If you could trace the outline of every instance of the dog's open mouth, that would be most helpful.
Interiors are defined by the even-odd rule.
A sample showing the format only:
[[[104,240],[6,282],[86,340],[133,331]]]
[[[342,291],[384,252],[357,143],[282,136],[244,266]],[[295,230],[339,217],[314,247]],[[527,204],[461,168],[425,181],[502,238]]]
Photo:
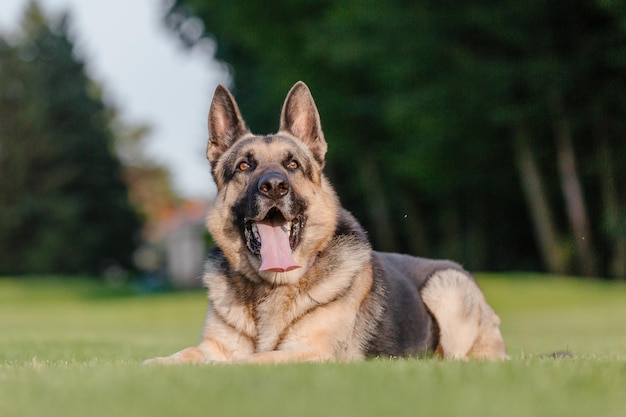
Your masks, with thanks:
[[[298,244],[303,222],[301,215],[296,216],[293,220],[287,221],[281,212],[277,208],[272,208],[262,220],[246,220],[244,225],[246,245],[251,252],[260,257],[261,261],[260,271],[285,272],[302,267],[295,260],[292,254]]]

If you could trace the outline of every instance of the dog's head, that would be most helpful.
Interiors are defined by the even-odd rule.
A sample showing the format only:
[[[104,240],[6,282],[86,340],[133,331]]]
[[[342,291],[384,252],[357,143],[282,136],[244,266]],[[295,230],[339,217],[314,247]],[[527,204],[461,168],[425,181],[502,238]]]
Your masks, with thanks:
[[[252,278],[261,278],[277,284],[297,282],[332,236],[336,223],[338,205],[336,196],[322,172],[327,147],[322,131],[318,112],[308,87],[300,81],[289,92],[282,109],[279,133],[272,135],[259,136],[250,133],[231,94],[221,85],[216,89],[209,113],[209,138],[207,154],[218,191],[215,203],[209,213],[207,225],[214,239],[233,267]]]

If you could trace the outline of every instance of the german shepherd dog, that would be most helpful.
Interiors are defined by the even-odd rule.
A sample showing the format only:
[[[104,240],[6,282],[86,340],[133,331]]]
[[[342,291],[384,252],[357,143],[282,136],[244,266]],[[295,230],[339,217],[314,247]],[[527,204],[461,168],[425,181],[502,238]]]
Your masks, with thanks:
[[[499,328],[499,318],[487,303],[474,278],[456,263],[373,251],[363,229],[352,215],[341,207],[336,194],[323,171],[327,147],[316,106],[307,85],[299,81],[290,90],[283,105],[278,134],[256,136],[248,130],[232,95],[222,86],[217,86],[209,113],[209,138],[207,154],[217,188],[217,197],[207,216],[207,226],[216,244],[208,259],[203,280],[208,290],[209,307],[200,344],[167,356],[151,359],[147,363],[187,363],[327,361],[348,361],[374,357],[418,357],[431,354],[457,359],[506,359],[505,347]]]

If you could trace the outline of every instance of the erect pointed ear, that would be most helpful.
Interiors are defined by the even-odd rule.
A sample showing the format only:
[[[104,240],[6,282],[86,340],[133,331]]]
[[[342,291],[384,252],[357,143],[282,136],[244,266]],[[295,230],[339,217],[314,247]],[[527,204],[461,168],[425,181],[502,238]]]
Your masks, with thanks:
[[[207,157],[210,163],[214,164],[225,151],[240,137],[249,132],[244,122],[234,98],[226,88],[219,84],[215,91],[208,116],[209,134],[209,139],[207,147]]]
[[[280,130],[288,133],[298,138],[307,145],[320,165],[323,167],[327,146],[322,130],[319,114],[313,98],[308,87],[301,80],[292,87],[287,96],[284,103],[281,115],[280,124]]]

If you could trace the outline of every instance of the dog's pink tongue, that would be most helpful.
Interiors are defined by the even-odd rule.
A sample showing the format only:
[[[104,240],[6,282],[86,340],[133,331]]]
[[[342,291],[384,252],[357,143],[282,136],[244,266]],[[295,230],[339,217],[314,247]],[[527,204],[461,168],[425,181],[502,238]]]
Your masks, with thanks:
[[[275,224],[270,221],[265,222],[257,222],[257,229],[259,233],[261,242],[261,263],[260,271],[284,272],[299,268],[300,267],[293,258],[291,248],[289,242],[289,233],[284,224]]]

